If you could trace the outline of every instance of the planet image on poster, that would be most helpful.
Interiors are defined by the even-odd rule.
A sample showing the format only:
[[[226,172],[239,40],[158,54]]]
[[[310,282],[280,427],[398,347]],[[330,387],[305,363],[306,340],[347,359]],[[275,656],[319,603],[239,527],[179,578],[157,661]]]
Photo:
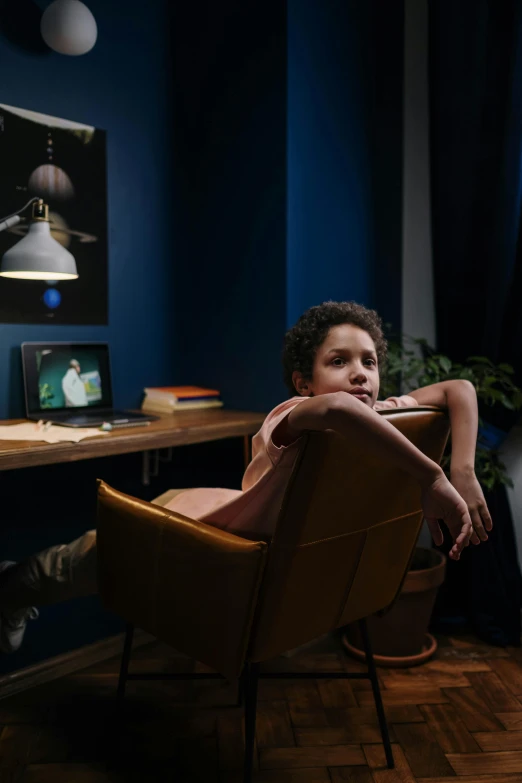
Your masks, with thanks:
[[[43,300],[46,306],[51,309],[56,309],[60,305],[62,297],[60,293],[57,289],[53,288],[48,288],[45,292],[43,296]]]
[[[55,212],[49,212],[49,219],[51,236],[62,246],[67,249],[71,243],[71,235],[69,232],[69,226],[62,216]]]
[[[76,237],[81,244],[97,242],[98,238],[97,236],[69,228],[67,221],[58,212],[50,211],[49,216],[50,228],[51,236],[64,247],[68,249],[71,243],[71,239]],[[20,236],[25,236],[27,232],[29,223],[26,221],[8,229],[8,232]]]
[[[32,173],[29,178],[28,184],[29,190],[37,195],[50,198],[56,200],[69,200],[74,196],[75,192],[74,187],[70,178],[64,170],[52,164],[43,164],[36,168]]]

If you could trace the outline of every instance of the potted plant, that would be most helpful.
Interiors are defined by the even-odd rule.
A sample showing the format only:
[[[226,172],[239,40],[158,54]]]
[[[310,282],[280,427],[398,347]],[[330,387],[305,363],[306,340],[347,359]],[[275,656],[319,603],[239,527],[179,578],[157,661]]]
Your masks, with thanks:
[[[424,340],[402,335],[389,339],[388,363],[381,380],[381,397],[397,395],[427,385],[451,379],[467,379],[474,385],[479,403],[479,431],[476,454],[475,473],[484,490],[489,491],[502,484],[513,486],[499,455],[499,448],[506,433],[483,419],[484,411],[494,406],[501,406],[507,411],[516,412],[522,405],[522,390],[513,383],[513,368],[506,364],[495,364],[485,357],[471,356],[462,363],[455,363],[448,357],[438,353]],[[423,663],[433,655],[437,647],[436,639],[427,631],[438,589],[444,579],[446,556],[435,549],[417,547],[399,597],[391,610],[386,615],[368,617],[368,628],[376,662],[378,666],[409,667]],[[347,626],[343,639],[344,646],[353,657],[364,659],[358,624]],[[440,464],[448,473],[451,451],[451,436]]]

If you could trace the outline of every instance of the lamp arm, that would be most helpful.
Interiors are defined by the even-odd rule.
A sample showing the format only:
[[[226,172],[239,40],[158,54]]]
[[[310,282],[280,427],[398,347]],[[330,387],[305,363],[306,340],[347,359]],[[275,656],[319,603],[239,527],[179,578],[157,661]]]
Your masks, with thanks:
[[[14,218],[19,216],[23,212],[32,204],[35,202],[41,201],[41,197],[34,197],[26,203],[21,209],[4,218],[0,220],[0,231],[4,230],[21,221],[19,217],[15,222],[9,222]]]
[[[1,222],[0,223],[0,232],[1,232],[19,223],[21,220],[20,216],[14,216],[12,217],[7,219]]]

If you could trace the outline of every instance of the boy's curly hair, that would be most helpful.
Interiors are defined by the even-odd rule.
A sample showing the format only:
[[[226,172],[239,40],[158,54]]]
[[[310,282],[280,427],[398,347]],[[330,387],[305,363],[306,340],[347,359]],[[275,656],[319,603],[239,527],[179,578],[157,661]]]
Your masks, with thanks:
[[[383,333],[382,321],[377,312],[352,301],[344,302],[327,301],[319,305],[309,308],[287,332],[285,336],[282,358],[283,362],[284,381],[292,397],[296,392],[292,379],[292,373],[297,370],[309,381],[312,377],[313,364],[317,350],[326,338],[330,329],[334,326],[347,323],[358,327],[366,331],[374,341],[380,372],[384,368],[387,354],[387,343]]]

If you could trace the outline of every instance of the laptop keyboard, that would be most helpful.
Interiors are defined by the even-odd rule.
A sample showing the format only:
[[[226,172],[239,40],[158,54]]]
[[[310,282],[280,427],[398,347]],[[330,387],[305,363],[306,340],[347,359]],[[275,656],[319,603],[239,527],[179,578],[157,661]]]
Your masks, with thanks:
[[[148,423],[145,417],[123,411],[106,411],[105,413],[101,411],[93,411],[89,413],[85,413],[75,415],[71,412],[69,413],[65,412],[53,415],[52,419],[58,423],[65,423],[71,426],[96,426],[104,422],[110,423],[113,428],[133,426],[139,426]]]

